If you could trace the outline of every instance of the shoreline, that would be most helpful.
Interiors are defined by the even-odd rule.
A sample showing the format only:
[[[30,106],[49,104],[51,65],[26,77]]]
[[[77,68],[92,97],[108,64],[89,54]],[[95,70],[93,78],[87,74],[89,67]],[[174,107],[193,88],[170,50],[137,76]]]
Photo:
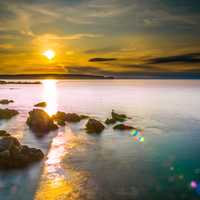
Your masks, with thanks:
[[[165,75],[161,76],[137,76],[137,75],[129,77],[130,76],[125,77],[123,76],[119,77],[109,76],[93,75],[73,74],[0,74],[0,80],[35,80],[48,79],[67,80],[114,80],[112,79],[117,80],[141,80],[200,80],[200,76],[198,74],[195,76],[190,77],[188,76],[169,76]]]
[[[15,79],[34,79],[32,80],[37,79],[114,79],[114,77],[110,76],[106,76],[90,75],[73,74],[18,74],[10,75],[6,74],[4,75],[0,75],[0,79],[6,79],[4,80]]]

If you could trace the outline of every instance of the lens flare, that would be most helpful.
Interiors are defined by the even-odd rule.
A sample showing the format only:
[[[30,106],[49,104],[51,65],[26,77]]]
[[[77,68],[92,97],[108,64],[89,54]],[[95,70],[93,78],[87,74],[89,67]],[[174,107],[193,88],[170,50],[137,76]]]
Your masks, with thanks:
[[[196,189],[197,187],[198,186],[196,181],[191,181],[190,186],[192,189]]]
[[[56,80],[44,80],[42,81],[43,87],[43,100],[47,103],[47,107],[45,109],[46,112],[51,116],[57,112],[57,93]]]
[[[144,140],[143,131],[136,129],[135,129],[131,131],[130,135],[134,137],[134,140],[139,142],[143,143],[145,139]]]

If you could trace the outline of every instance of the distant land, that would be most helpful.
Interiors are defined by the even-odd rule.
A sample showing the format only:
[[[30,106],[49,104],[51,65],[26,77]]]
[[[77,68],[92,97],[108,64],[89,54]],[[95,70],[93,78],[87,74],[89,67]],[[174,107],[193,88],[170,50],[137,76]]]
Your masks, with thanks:
[[[111,76],[92,75],[76,74],[11,74],[0,74],[0,79],[111,79],[115,78]]]
[[[153,73],[145,74],[145,75],[141,73],[130,74],[126,73],[127,74],[103,75],[81,74],[0,74],[0,79],[14,79],[18,80],[23,79],[30,79],[34,80],[39,79],[200,79],[200,74],[198,73],[172,73],[174,74],[168,73],[157,73],[159,74]]]

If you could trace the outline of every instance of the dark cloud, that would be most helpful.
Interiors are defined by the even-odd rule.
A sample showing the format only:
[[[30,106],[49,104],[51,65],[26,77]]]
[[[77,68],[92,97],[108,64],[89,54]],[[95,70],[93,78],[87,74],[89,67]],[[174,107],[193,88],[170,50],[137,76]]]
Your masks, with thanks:
[[[159,64],[176,63],[200,63],[200,53],[189,53],[191,54],[186,54],[171,56],[164,57],[160,57],[152,58],[147,61],[148,64]]]
[[[116,58],[93,58],[89,59],[89,62],[102,62],[111,61],[115,61],[118,59]]]
[[[0,22],[3,22],[11,19],[15,19],[16,18],[16,14],[11,10],[9,9],[7,5],[1,2],[0,3]]]

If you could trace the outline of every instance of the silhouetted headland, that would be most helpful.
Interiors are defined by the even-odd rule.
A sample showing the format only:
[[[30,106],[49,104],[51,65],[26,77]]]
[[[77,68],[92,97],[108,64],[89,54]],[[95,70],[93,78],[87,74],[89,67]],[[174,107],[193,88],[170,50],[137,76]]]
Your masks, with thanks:
[[[0,79],[112,79],[115,77],[109,76],[93,75],[77,74],[0,74]]]

